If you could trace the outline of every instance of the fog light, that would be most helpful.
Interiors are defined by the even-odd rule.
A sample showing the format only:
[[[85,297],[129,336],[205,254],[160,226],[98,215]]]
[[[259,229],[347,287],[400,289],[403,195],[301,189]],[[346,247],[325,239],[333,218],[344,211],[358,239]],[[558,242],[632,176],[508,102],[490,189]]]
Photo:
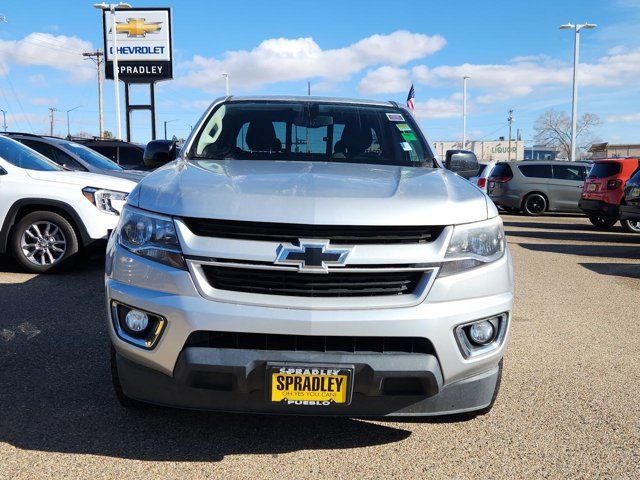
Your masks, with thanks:
[[[147,314],[141,311],[137,310],[131,310],[126,314],[125,321],[126,325],[132,332],[139,333],[144,331],[148,327],[149,323],[149,319]]]
[[[495,333],[495,329],[491,322],[484,320],[479,322],[478,322],[471,325],[469,332],[470,337],[473,342],[480,345],[484,345],[490,342],[494,337]]]

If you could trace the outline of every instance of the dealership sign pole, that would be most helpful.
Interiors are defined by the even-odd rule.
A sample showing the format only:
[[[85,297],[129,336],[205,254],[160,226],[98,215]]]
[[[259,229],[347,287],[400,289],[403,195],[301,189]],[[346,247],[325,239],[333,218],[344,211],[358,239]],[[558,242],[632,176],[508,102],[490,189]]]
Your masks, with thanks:
[[[152,138],[156,140],[155,109],[155,81],[173,79],[171,28],[171,10],[167,8],[115,8],[112,26],[109,29],[105,11],[103,9],[103,36],[105,47],[105,78],[114,79],[116,83],[121,79],[125,84],[126,121],[127,141],[131,140],[131,112],[137,110],[148,110],[151,115]],[[149,104],[132,104],[130,100],[130,88],[131,84],[145,84],[149,86]]]

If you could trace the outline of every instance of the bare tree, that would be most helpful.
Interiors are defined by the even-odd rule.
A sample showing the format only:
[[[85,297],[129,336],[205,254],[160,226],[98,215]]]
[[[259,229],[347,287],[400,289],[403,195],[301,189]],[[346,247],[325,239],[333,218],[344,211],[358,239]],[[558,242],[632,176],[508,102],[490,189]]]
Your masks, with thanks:
[[[548,110],[537,119],[533,129],[536,131],[535,140],[538,143],[554,147],[559,151],[560,157],[569,158],[571,150],[571,118],[565,113],[551,109]],[[597,138],[593,135],[593,130],[600,125],[600,119],[596,114],[585,113],[577,120],[576,139],[576,152],[578,157],[584,154],[591,144],[597,142]]]

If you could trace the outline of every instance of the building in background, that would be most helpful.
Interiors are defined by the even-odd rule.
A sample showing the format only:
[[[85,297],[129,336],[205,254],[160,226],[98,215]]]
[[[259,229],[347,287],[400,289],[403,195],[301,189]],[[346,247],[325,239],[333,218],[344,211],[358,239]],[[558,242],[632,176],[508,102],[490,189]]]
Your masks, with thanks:
[[[531,147],[525,147],[524,152],[524,160],[554,160],[558,157],[559,153],[555,148],[543,145],[534,145]]]
[[[604,143],[596,143],[591,146],[588,151],[591,159],[624,157],[640,157],[640,144],[611,144],[606,142]]]
[[[494,141],[467,141],[466,149],[473,151],[476,155],[479,162],[501,161],[514,160],[524,160],[524,142],[521,140],[511,140],[511,153],[509,157],[509,141],[502,138]],[[432,143],[433,147],[440,158],[444,159],[447,150],[463,149],[461,141],[436,141]]]

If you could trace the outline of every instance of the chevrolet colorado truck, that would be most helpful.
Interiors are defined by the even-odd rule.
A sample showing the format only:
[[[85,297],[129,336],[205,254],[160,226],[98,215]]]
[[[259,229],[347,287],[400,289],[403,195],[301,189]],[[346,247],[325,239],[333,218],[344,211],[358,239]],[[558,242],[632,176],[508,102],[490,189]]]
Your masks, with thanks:
[[[150,168],[169,162],[144,178],[129,195],[118,226],[109,240],[106,262],[106,291],[113,385],[120,402],[127,407],[155,404],[194,409],[292,414],[364,416],[486,413],[492,406],[498,392],[513,303],[513,272],[501,220],[490,198],[461,176],[472,177],[479,168],[472,152],[450,151],[444,162],[435,155],[409,111],[393,102],[310,97],[223,97],[213,102],[186,141],[177,160],[168,142],[150,142],[144,155]]]

